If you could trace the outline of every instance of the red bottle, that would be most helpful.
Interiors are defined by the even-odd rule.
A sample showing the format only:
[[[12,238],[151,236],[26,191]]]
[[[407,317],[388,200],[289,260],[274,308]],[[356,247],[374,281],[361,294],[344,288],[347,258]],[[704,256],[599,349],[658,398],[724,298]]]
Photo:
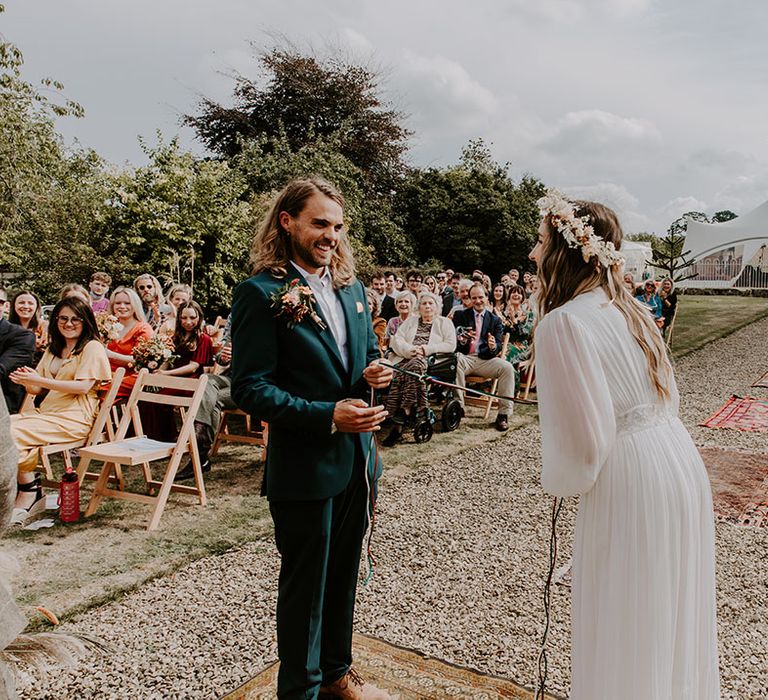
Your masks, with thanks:
[[[75,522],[79,520],[80,516],[80,504],[79,483],[76,471],[68,466],[60,484],[60,495],[59,499],[60,511],[60,518],[61,522]]]

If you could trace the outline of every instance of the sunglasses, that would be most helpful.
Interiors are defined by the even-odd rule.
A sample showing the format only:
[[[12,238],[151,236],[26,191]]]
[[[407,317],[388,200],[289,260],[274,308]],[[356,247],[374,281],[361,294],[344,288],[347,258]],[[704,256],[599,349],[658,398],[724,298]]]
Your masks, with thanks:
[[[80,317],[72,316],[74,317],[62,316],[58,316],[57,321],[60,325],[65,325],[70,323],[74,326],[82,325],[83,321]]]
[[[150,284],[148,285],[139,285],[138,288],[141,291],[146,290],[150,290],[154,289],[154,285]]]

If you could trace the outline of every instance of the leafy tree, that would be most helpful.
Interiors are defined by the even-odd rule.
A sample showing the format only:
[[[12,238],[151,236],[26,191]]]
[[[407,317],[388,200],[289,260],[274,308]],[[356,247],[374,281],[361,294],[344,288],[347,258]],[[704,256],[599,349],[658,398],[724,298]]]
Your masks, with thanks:
[[[69,116],[79,117],[84,113],[80,105],[61,96],[63,85],[49,78],[42,80],[40,89],[22,78],[23,56],[19,48],[7,41],[0,41],[0,269],[14,277],[14,285],[31,286],[44,297],[50,297],[64,281],[81,280],[93,265],[93,250],[91,246],[99,220],[105,191],[101,160],[94,152],[85,150],[67,151],[55,129],[55,118]]]
[[[144,146],[151,163],[147,166],[118,173],[114,178],[107,221],[104,226],[104,237],[113,252],[113,258],[122,261],[121,276],[126,280],[141,272],[152,272],[166,282],[184,282],[194,284],[195,298],[210,309],[223,310],[230,305],[232,288],[247,275],[248,251],[253,229],[251,205],[246,198],[248,187],[243,175],[224,161],[197,160],[191,153],[181,151],[176,138],[165,144],[160,137],[156,147]]]
[[[735,219],[738,215],[730,210],[722,210],[714,213],[711,219],[712,223],[720,223],[729,221]]]
[[[710,219],[702,212],[689,212],[673,221],[668,230],[666,236],[659,239],[657,244],[654,248],[654,255],[653,262],[654,266],[664,271],[667,276],[678,282],[695,277],[697,274],[686,274],[686,270],[696,261],[688,258],[690,251],[684,250],[688,221],[697,221],[707,223]]]
[[[360,170],[367,188],[379,194],[387,194],[395,185],[404,170],[402,157],[407,148],[408,131],[401,123],[404,116],[383,102],[379,94],[380,78],[374,71],[338,58],[321,60],[314,56],[307,56],[292,48],[276,48],[258,54],[261,75],[252,78],[240,74],[235,77],[234,106],[227,107],[205,97],[200,104],[198,114],[185,116],[183,122],[195,130],[199,139],[213,152],[229,158],[239,154],[247,142],[257,143],[267,156],[275,143],[286,142],[293,153],[316,141],[333,138],[341,154]]]
[[[405,230],[413,237],[418,259],[422,261],[435,257],[454,269],[469,270],[478,267],[496,277],[511,267],[526,267],[528,253],[535,239],[539,218],[536,200],[543,194],[544,186],[528,175],[517,186],[508,178],[507,167],[494,162],[486,145],[479,140],[470,142],[463,152],[460,165],[442,169],[412,170],[398,194],[398,209],[403,213]]]

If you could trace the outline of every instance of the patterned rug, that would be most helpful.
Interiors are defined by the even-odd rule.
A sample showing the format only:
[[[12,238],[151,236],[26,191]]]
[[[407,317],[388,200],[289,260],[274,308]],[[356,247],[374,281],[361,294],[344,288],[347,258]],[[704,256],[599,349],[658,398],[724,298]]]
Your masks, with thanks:
[[[403,700],[441,700],[448,698],[467,700],[488,700],[506,698],[517,700],[533,700],[533,692],[508,680],[488,675],[424,656],[418,652],[399,647],[368,636],[354,634],[355,667],[363,678]],[[225,696],[220,700],[271,700],[276,697],[275,691],[278,663],[275,663],[233,692]],[[547,694],[547,700],[563,700],[557,696]]]
[[[727,428],[745,431],[764,432],[768,431],[768,399],[764,399],[749,397],[742,397],[733,395],[726,403],[704,422],[700,426],[718,429]]]
[[[768,454],[725,449],[712,447],[699,448],[706,466],[712,489],[715,514],[718,519],[744,526],[768,527]]]
[[[750,386],[756,388],[768,388],[768,372],[763,375]]]

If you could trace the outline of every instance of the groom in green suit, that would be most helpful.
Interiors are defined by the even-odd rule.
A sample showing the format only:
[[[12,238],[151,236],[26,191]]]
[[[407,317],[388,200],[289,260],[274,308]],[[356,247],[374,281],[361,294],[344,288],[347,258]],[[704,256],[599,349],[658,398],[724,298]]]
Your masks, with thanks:
[[[372,436],[387,415],[382,406],[371,405],[370,391],[388,387],[393,370],[378,364],[379,352],[362,283],[356,280],[351,248],[344,227],[344,199],[332,185],[318,177],[291,181],[277,197],[254,239],[251,254],[254,275],[235,289],[232,313],[233,360],[232,369],[232,398],[243,410],[270,423],[264,486],[270,506],[281,563],[277,608],[277,634],[279,658],[278,697],[288,699],[327,697],[380,700],[390,696],[364,680],[352,669],[352,627],[357,579],[368,504],[380,471]]]

